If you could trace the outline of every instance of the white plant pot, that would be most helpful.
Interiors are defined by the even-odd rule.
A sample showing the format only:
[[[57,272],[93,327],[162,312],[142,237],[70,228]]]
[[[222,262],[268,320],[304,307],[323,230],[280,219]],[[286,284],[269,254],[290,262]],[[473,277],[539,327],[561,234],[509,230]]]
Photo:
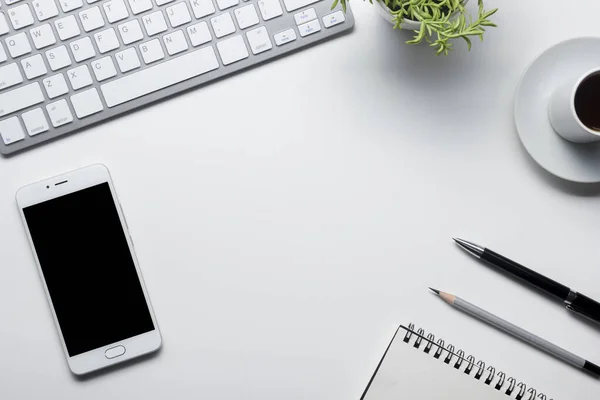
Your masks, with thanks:
[[[387,7],[383,1],[378,1],[376,0],[380,14],[387,21],[392,25],[395,25],[394,16],[391,11]],[[416,21],[405,19],[402,24],[402,30],[420,30],[421,26],[421,23]],[[463,3],[465,6],[469,0],[464,0]]]

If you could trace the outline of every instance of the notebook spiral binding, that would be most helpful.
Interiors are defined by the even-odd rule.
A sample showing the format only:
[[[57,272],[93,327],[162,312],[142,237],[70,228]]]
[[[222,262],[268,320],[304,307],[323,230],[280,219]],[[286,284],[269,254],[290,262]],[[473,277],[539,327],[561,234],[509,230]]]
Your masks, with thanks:
[[[426,334],[422,328],[415,330],[415,325],[411,322],[403,339],[404,343],[410,343],[413,336],[416,338],[412,344],[416,349],[421,349],[421,345],[425,342],[423,351],[446,364],[451,365],[457,370],[461,370],[466,374],[501,392],[509,396],[513,396],[516,392],[515,400],[548,400],[546,395],[542,393],[538,393],[534,388],[527,388],[526,384],[518,381],[512,377],[507,377],[505,373],[501,371],[496,372],[494,366],[486,366],[482,360],[477,361],[472,355],[465,356],[465,352],[462,350],[455,351],[455,347],[451,344],[446,345],[443,339],[435,340],[435,336],[430,333]],[[431,353],[432,347],[436,347],[435,351]],[[443,357],[444,350],[447,354]]]

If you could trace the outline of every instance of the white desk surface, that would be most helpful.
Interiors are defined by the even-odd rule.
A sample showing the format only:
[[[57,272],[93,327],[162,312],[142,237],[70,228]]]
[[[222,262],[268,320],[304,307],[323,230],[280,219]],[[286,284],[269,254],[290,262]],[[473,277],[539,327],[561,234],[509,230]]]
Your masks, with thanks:
[[[580,321],[561,307],[471,259],[452,243],[451,236],[464,237],[495,249],[594,298],[600,298],[600,185],[581,186],[559,181],[541,170],[524,151],[513,125],[513,95],[521,74],[537,53],[566,38],[600,35],[598,0],[548,1],[486,1],[501,8],[495,19],[501,28],[490,30],[483,43],[476,42],[470,55],[461,43],[450,57],[434,57],[429,47],[407,47],[405,34],[390,30],[370,4],[353,0],[357,28],[350,34],[13,157],[0,159],[0,399],[162,399],[343,400],[359,398],[397,324],[412,321],[559,400],[599,399],[600,382],[449,308],[427,290],[428,285],[454,292],[593,361],[600,362],[600,327]],[[158,356],[82,381],[69,374],[13,197],[22,185],[99,161],[110,168],[133,235],[138,257],[165,341]]]

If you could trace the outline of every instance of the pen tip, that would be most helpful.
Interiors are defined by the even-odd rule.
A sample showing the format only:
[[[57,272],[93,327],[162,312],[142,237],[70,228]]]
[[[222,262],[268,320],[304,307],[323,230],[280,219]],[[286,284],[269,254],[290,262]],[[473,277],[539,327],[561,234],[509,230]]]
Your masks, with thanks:
[[[460,241],[460,239],[453,237],[452,239],[457,243],[461,242]]]
[[[439,293],[439,290],[434,289],[430,287],[428,288],[437,295],[439,295],[440,291]]]

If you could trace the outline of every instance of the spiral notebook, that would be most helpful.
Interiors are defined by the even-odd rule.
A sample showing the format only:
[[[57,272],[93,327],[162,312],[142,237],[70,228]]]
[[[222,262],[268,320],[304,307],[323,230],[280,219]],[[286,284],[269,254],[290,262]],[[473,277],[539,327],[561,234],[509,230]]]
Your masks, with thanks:
[[[416,330],[412,323],[408,327],[401,325],[397,330],[374,373],[360,400],[397,400],[401,399],[420,400],[431,400],[435,399],[452,400],[506,400],[510,399],[529,400],[547,400],[546,395],[501,372],[470,355],[466,356],[464,351],[455,349],[453,345],[445,343],[443,339],[436,339],[434,335],[421,329]]]

